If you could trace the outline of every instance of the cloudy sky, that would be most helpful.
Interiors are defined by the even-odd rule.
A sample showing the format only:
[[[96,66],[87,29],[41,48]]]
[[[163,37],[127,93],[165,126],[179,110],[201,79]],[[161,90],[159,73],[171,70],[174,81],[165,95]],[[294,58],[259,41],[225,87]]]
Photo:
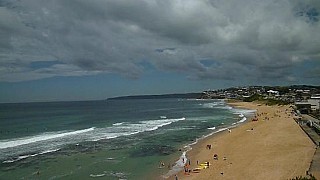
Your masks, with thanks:
[[[190,0],[25,0],[0,0],[0,102],[12,102],[103,99],[109,97],[137,94],[151,94],[196,92],[208,89],[216,89],[234,86],[261,85],[320,84],[320,0],[314,0]]]

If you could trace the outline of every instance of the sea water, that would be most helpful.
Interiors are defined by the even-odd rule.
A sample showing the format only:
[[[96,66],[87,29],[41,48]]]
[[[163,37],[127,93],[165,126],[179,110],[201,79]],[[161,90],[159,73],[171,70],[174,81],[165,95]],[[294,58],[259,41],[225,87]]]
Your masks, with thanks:
[[[181,158],[185,158],[185,152],[189,150],[191,144],[195,144],[197,140],[228,128],[246,120],[246,116],[250,115],[254,111],[233,108],[227,105],[224,100],[198,100],[176,99],[149,99],[145,100],[115,100],[72,102],[27,103],[9,104],[0,104],[0,179],[93,179],[97,178],[110,179],[144,179],[152,174],[153,176],[166,177],[181,169]],[[161,166],[160,162],[164,162],[165,166]]]

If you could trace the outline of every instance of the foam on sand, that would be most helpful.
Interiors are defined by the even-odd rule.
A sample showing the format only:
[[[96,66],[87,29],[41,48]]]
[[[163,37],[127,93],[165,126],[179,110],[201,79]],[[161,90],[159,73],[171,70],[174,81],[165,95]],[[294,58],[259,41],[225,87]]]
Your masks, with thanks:
[[[171,168],[167,174],[163,175],[164,178],[167,178],[175,174],[176,174],[182,170],[183,170],[184,167],[188,160],[186,156],[186,151],[184,151],[180,157],[175,163],[175,165]]]

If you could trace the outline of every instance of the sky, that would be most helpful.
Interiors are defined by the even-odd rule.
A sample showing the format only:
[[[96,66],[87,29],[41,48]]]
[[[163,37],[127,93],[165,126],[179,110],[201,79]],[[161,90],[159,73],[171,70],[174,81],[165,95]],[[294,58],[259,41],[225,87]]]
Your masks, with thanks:
[[[266,85],[288,85],[297,84],[320,85],[320,0],[314,0],[199,0],[25,0],[0,0],[0,102],[68,101],[77,100],[95,100],[118,96],[129,95],[198,92],[209,89],[218,89],[235,86]]]

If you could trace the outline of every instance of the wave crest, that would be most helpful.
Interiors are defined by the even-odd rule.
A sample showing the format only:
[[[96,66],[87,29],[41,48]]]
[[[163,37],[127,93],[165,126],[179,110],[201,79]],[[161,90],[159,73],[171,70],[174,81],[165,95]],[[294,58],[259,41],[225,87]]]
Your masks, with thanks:
[[[0,141],[0,149],[2,149],[19,146],[23,145],[37,142],[42,141],[68,136],[73,135],[84,133],[91,131],[92,131],[96,128],[95,127],[91,127],[91,128],[80,130],[68,132],[60,133],[56,133],[52,132],[50,133],[46,133],[34,136],[21,138],[10,140]]]

